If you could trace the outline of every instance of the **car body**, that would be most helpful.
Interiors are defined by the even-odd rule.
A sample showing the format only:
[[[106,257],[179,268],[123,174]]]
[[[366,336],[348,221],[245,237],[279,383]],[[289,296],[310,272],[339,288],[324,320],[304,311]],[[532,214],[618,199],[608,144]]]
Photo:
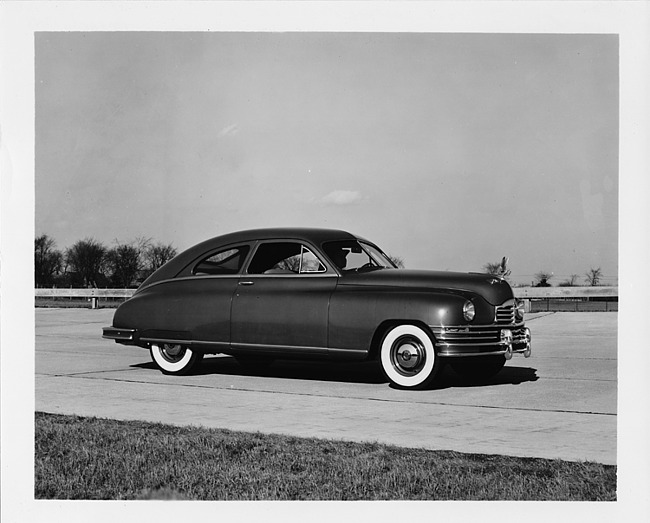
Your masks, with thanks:
[[[206,354],[231,354],[244,364],[261,364],[276,358],[316,357],[343,360],[378,359],[389,381],[401,388],[422,388],[433,382],[446,362],[463,375],[484,377],[498,372],[513,353],[531,354],[531,335],[523,320],[523,304],[516,301],[509,283],[499,276],[482,274],[398,269],[378,246],[360,237],[341,230],[295,228],[245,230],[213,238],[184,251],[157,270],[115,312],[112,326],[103,328],[103,337],[127,345],[135,345],[149,349],[153,360],[165,374],[186,374]]]

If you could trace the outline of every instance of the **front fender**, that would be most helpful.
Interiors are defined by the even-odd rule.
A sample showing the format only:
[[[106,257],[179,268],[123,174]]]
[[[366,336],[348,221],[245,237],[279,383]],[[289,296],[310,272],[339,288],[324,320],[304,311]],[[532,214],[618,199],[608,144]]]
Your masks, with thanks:
[[[467,323],[462,314],[463,305],[470,298],[475,304],[477,313],[474,323],[488,317],[493,318],[493,308],[489,303],[475,295],[460,293],[404,289],[340,285],[331,298],[329,313],[328,346],[335,349],[354,349],[369,350],[373,338],[379,326],[387,322],[396,323],[418,323],[424,325],[458,325]]]

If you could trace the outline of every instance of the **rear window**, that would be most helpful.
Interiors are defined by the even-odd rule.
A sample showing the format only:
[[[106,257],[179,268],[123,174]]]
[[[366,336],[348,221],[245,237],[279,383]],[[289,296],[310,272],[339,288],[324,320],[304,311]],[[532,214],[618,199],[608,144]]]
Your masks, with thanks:
[[[245,246],[233,247],[211,254],[197,263],[192,272],[195,275],[219,275],[236,274],[240,271],[247,254],[249,250],[249,246]]]

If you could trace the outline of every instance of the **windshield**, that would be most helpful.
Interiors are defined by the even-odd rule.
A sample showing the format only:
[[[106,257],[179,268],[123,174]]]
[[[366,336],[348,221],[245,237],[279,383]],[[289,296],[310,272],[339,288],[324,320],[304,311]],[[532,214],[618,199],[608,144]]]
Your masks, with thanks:
[[[323,250],[336,266],[344,272],[373,270],[385,268],[396,268],[385,254],[378,248],[370,243],[353,240],[327,242],[323,244]]]

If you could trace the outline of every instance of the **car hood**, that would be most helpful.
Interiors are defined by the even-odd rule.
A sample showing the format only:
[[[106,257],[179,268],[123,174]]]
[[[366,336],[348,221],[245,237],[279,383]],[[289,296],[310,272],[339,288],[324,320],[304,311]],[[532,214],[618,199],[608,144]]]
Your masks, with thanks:
[[[493,305],[499,305],[513,297],[512,289],[506,281],[498,277],[486,274],[420,270],[390,269],[382,269],[373,271],[349,273],[345,274],[340,280],[340,285],[365,285],[395,287],[447,292],[454,291],[477,294]]]

